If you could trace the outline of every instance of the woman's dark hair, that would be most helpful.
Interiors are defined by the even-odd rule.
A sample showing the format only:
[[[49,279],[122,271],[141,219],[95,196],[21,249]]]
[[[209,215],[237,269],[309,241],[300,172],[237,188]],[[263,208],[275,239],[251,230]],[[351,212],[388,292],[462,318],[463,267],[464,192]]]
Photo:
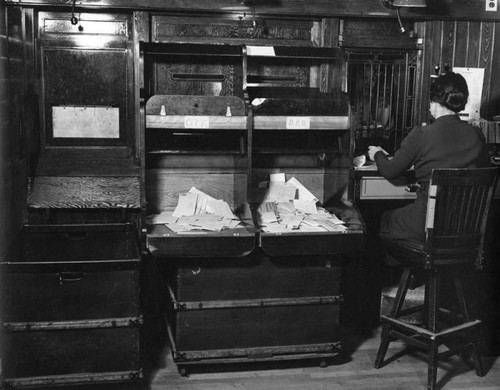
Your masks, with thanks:
[[[468,99],[469,93],[466,81],[462,75],[453,72],[449,72],[437,78],[430,86],[430,102],[436,102],[457,113],[458,112],[464,109]]]

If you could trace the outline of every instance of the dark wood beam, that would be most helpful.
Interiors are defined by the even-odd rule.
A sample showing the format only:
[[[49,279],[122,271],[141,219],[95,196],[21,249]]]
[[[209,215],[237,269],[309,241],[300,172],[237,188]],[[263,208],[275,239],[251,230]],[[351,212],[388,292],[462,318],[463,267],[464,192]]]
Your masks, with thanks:
[[[396,12],[383,6],[381,0],[253,0],[256,15],[269,15],[289,17],[357,17],[396,18]],[[140,0],[76,0],[77,9],[123,9],[146,10],[164,12],[236,13],[253,13],[252,0]],[[500,10],[495,12],[486,11],[485,0],[427,0],[428,8],[401,8],[401,16],[408,19],[425,20],[500,20]],[[28,6],[71,7],[71,1],[65,0],[4,0],[5,4]]]

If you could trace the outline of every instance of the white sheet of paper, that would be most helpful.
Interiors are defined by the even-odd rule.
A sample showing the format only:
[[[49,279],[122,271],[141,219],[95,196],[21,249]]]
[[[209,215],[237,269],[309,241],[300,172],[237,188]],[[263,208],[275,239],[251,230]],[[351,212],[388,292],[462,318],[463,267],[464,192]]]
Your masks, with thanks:
[[[469,95],[467,103],[464,110],[459,113],[459,115],[464,121],[476,120],[480,118],[480,109],[481,103],[485,68],[479,68],[453,67],[453,72],[461,74],[465,79],[467,83],[469,91]]]
[[[287,184],[290,184],[295,186],[298,190],[298,199],[303,200],[311,200],[315,202],[319,202],[319,199],[315,196],[303,185],[294,177],[293,177],[287,181]]]
[[[272,182],[272,180],[269,184],[269,188],[264,200],[266,202],[277,202],[275,203],[283,202],[287,202],[291,200],[295,199],[297,191],[297,187],[281,182]]]
[[[335,223],[330,220],[328,220],[324,219],[326,220],[317,221],[318,223],[328,231],[345,231],[348,229],[344,225]]]
[[[186,225],[172,224],[167,224],[166,226],[174,232],[176,233],[190,231],[191,229],[190,227]]]
[[[287,223],[286,225],[287,229],[293,230],[298,229],[301,227],[301,223],[304,218],[303,216],[293,216]]]
[[[198,195],[197,203],[196,207],[195,214],[200,214],[205,213],[208,211],[206,209],[208,200],[214,200],[216,199],[207,194],[199,190],[194,187],[190,187],[192,188],[187,192],[189,193],[193,193]]]
[[[285,202],[280,202],[276,204],[276,209],[281,218],[284,215],[289,214],[294,215],[296,210],[293,201],[287,201]]]
[[[311,217],[310,215],[306,215],[303,221],[302,222],[302,226],[306,225],[312,227],[320,227],[321,225],[312,218]]]
[[[265,232],[274,233],[287,233],[291,231],[286,228],[286,225],[281,224],[277,223],[271,223],[264,226],[262,226],[261,230]]]
[[[322,208],[317,207],[318,213],[314,215],[309,215],[309,219],[310,218],[316,221],[328,220],[332,223],[339,224],[344,224],[345,222],[340,219],[334,214],[332,214],[326,210]]]
[[[239,226],[241,222],[241,221],[236,219],[232,219],[229,221],[228,228],[229,229],[233,229]]]
[[[199,230],[220,231],[228,226],[230,219],[220,216],[212,214],[198,214],[200,215],[185,216],[178,218],[178,226],[184,226],[188,228],[187,230]]]
[[[316,202],[312,200],[308,200],[295,199],[293,202],[295,209],[303,213],[308,214],[317,214]]]
[[[207,203],[207,211],[216,215],[225,217],[230,218],[235,218],[235,217],[229,205],[224,201],[223,200],[209,199]]]
[[[53,138],[106,138],[119,139],[119,108],[113,107],[92,106],[88,107],[84,106],[52,106]]]
[[[159,214],[151,215],[147,217],[147,223],[152,225],[157,224],[167,224],[172,223],[172,224],[176,223],[176,222],[178,218],[173,216],[171,212],[162,212]]]
[[[278,221],[276,213],[276,203],[274,202],[264,202],[259,205],[259,206],[257,210],[257,216],[259,225],[266,225]]]
[[[174,209],[173,216],[176,217],[187,216],[194,215],[196,209],[198,194],[194,193],[188,193],[179,194],[178,203],[175,210]]]
[[[271,173],[270,176],[270,182],[279,183],[285,184],[285,173],[281,173]]]
[[[202,197],[205,197],[209,199],[216,199],[211,196],[194,187],[190,187],[192,188],[187,192],[197,194]]]

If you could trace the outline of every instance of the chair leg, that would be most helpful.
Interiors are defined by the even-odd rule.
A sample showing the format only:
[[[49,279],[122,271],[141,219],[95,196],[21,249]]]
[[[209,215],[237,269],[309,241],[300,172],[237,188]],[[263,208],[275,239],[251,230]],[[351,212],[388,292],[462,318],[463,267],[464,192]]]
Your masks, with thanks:
[[[398,318],[402,309],[409,286],[413,272],[412,268],[406,267],[403,271],[395,298],[395,300],[391,310],[390,316],[394,318]]]
[[[427,302],[426,306],[427,312],[427,322],[428,330],[432,332],[436,332],[438,323],[438,315],[440,304],[440,281],[439,274],[437,269],[432,269],[427,272],[426,279],[426,294]],[[435,339],[431,339],[429,342],[428,361],[428,379],[427,390],[434,390],[436,386],[438,364],[439,352],[438,354],[439,340]]]
[[[382,326],[381,340],[380,344],[375,361],[374,366],[377,369],[381,367],[383,363],[386,352],[387,352],[390,341],[390,337],[391,327],[389,324],[385,323]]]
[[[412,273],[412,268],[405,268],[401,277],[400,281],[396,295],[395,300],[391,309],[390,317],[394,318],[398,317],[401,311],[410,282]],[[381,367],[390,342],[391,332],[392,326],[384,322],[382,325],[381,342],[377,354],[374,365],[377,369]]]
[[[432,332],[436,332],[437,328],[439,308],[440,306],[440,283],[438,271],[435,267],[434,269],[428,271],[426,278],[426,296],[427,300],[426,304],[427,316],[427,322],[428,330]]]
[[[428,361],[428,377],[427,390],[435,390],[436,386],[437,379],[438,357],[438,349],[439,343],[435,340],[431,340],[429,344]]]
[[[477,329],[470,329],[466,331],[466,342],[471,342],[472,356],[476,372],[477,375],[481,377],[484,376],[484,371],[482,365],[482,361],[479,352],[479,344],[477,336]],[[460,311],[462,315],[465,322],[469,321],[470,317],[467,305],[465,298],[462,281],[459,275],[455,273],[453,279],[456,293],[458,300]]]

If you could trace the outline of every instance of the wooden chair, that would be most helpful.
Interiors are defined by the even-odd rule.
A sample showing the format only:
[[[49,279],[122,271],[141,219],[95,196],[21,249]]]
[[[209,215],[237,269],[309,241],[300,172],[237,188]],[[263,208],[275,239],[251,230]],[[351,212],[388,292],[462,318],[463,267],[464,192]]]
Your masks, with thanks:
[[[436,389],[437,368],[438,360],[470,350],[478,377],[484,375],[478,350],[478,332],[481,321],[470,317],[464,294],[460,270],[469,263],[481,268],[483,253],[483,243],[487,217],[496,179],[497,168],[474,168],[472,169],[436,169],[432,172],[429,190],[426,220],[426,238],[423,244],[392,241],[384,241],[386,250],[403,264],[404,270],[401,277],[395,299],[389,315],[381,315],[382,330],[381,341],[374,366],[379,369],[382,365],[390,342],[397,338],[409,344],[426,350],[428,355],[428,389]],[[424,303],[403,310],[403,304],[413,276],[424,271],[425,294]],[[459,307],[455,310],[441,307],[440,300],[441,278],[451,276]],[[412,324],[405,320],[406,315],[422,312],[423,324]],[[446,346],[442,348],[440,353],[437,348],[442,345]],[[458,346],[456,338],[462,341]]]

